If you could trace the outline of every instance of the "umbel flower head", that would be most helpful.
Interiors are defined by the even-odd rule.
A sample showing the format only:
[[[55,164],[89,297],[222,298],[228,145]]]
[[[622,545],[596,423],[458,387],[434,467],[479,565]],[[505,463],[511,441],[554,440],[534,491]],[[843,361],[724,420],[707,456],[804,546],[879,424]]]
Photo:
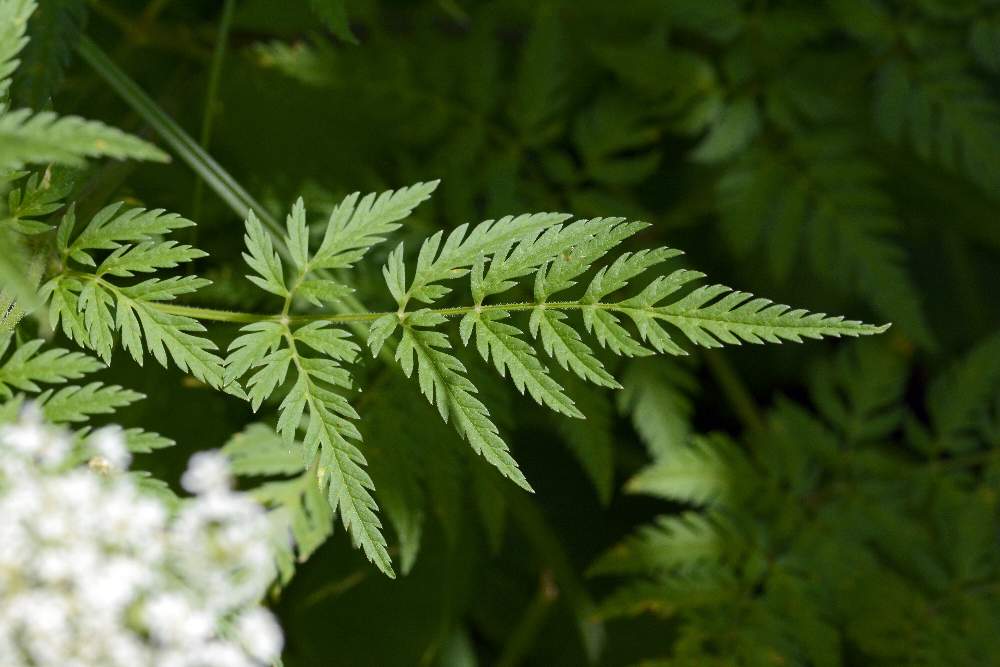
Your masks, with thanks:
[[[79,448],[65,431],[45,424],[38,411],[29,408],[16,423],[0,427],[0,666],[11,667],[256,667],[271,664],[279,657],[283,638],[274,617],[258,603],[274,575],[270,525],[262,508],[245,495],[233,491],[225,457],[220,452],[204,452],[193,457],[182,483],[195,496],[175,504],[143,489],[125,470],[130,460],[119,429],[95,431],[82,445],[91,465],[77,466]]]

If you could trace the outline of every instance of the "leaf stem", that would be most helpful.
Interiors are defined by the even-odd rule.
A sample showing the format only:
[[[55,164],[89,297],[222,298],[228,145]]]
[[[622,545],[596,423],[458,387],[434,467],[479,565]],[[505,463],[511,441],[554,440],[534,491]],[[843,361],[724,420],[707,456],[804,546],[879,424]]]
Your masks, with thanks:
[[[559,590],[555,583],[553,573],[549,570],[544,570],[541,575],[538,591],[522,614],[520,620],[506,642],[496,663],[497,667],[514,667],[522,662],[529,653],[539,634],[542,630],[559,595]]]
[[[199,143],[202,148],[207,150],[211,141],[213,127],[216,110],[217,99],[223,63],[225,58],[228,40],[235,4],[234,0],[225,0],[219,25],[209,73]],[[202,211],[204,188],[204,181],[199,177],[195,183],[192,206],[192,217],[196,220],[200,220]]]
[[[446,317],[457,317],[473,312],[495,312],[500,311],[517,312],[530,311],[540,307],[553,310],[581,310],[589,308],[626,314],[642,311],[650,312],[652,316],[675,324],[680,320],[721,321],[734,321],[692,311],[665,312],[662,308],[654,307],[643,308],[617,303],[587,303],[575,301],[524,302],[497,304],[484,304],[425,309],[423,311]],[[168,303],[156,303],[154,307],[164,312],[191,317],[199,320],[242,323],[269,321],[307,322],[324,321],[335,323],[359,323],[370,322],[387,315],[400,315],[399,310],[372,312],[365,311],[347,312],[342,311],[302,314],[291,314],[286,311],[278,314],[261,314],[177,305]],[[736,386],[732,381],[730,368],[728,373],[716,359],[713,364],[720,367],[713,369],[720,381],[731,389]],[[858,325],[858,333],[876,333],[886,328],[873,325]],[[782,327],[806,330],[817,327],[805,323],[799,325],[787,324]]]
[[[764,430],[765,425],[759,409],[751,393],[735,370],[726,359],[724,355],[715,350],[705,350],[704,355],[708,368],[742,423],[750,431],[759,432]]]
[[[77,48],[80,55],[119,95],[137,113],[153,128],[176,154],[190,167],[239,215],[245,216],[251,208],[269,228],[280,229],[277,220],[265,209],[226,171],[171,118],[87,36],[82,36]]]

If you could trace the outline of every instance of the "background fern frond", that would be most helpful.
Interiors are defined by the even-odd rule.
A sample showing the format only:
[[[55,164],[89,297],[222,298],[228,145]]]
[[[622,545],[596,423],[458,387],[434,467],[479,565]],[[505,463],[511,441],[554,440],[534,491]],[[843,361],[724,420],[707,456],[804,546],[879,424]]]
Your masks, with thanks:
[[[687,446],[674,447],[652,465],[642,470],[628,481],[625,488],[628,492],[652,495],[671,500],[699,505],[711,505],[720,501],[729,503],[743,490],[739,489],[740,481],[751,476],[743,467],[747,465],[737,447],[723,436],[717,434],[706,438],[695,437]]]
[[[82,0],[42,0],[32,15],[28,25],[30,40],[21,57],[22,61],[14,80],[12,97],[18,105],[38,109],[44,108],[62,81],[74,47],[82,34],[86,20],[86,3]]]
[[[16,58],[23,49],[27,43],[26,31],[29,18],[38,5],[34,0],[8,0],[0,4],[0,51],[0,103],[5,102],[7,98],[12,76],[20,63]]]

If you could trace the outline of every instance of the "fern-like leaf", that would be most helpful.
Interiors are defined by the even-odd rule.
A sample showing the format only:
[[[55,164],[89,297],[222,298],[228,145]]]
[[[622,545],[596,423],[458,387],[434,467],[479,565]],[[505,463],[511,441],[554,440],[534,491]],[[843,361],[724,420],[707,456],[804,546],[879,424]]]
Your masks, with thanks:
[[[353,386],[348,368],[358,348],[338,324],[369,320],[368,346],[375,355],[396,335],[395,358],[407,378],[415,375],[421,392],[475,452],[524,489],[530,488],[461,360],[453,353],[448,335],[439,330],[451,316],[461,316],[458,330],[463,343],[471,345],[522,393],[566,416],[580,418],[583,414],[550,372],[516,321],[518,314],[529,315],[528,328],[545,352],[580,378],[605,387],[619,386],[570,319],[579,310],[584,327],[613,353],[637,357],[659,352],[687,354],[675,335],[702,347],[876,333],[885,329],[781,305],[718,285],[690,288],[704,274],[683,269],[656,278],[632,297],[611,298],[637,277],[681,252],[668,248],[627,252],[593,273],[594,264],[648,225],[613,217],[571,221],[564,214],[546,213],[512,216],[434,234],[422,244],[410,275],[402,243],[390,252],[382,273],[397,309],[391,312],[332,315],[293,313],[301,297],[315,306],[341,300],[351,289],[327,271],[351,268],[374,245],[382,241],[438,185],[435,181],[377,195],[350,195],[333,209],[318,248],[312,250],[305,205],[298,199],[287,218],[283,260],[269,234],[252,213],[247,217],[245,259],[255,274],[248,278],[264,290],[285,299],[282,312],[245,326],[230,347],[222,383],[244,382],[255,411],[275,393],[282,392],[276,429],[290,447],[304,424],[302,469],[314,467],[331,504],[366,555],[388,574],[391,570],[358,430],[353,423],[359,416],[344,393]],[[410,303],[434,304],[453,291],[444,282],[469,276],[470,305],[407,310]],[[533,281],[533,301],[493,304],[486,301],[523,286]],[[85,328],[102,319],[100,302],[81,294]],[[409,536],[416,522],[394,510],[394,523]],[[590,280],[577,298],[562,297],[589,274]],[[161,249],[166,258],[188,251],[172,245]],[[111,256],[119,262],[129,253],[116,251]]]
[[[1000,147],[1000,108],[992,100],[988,86],[970,73],[965,59],[947,54],[910,63],[896,58],[888,61],[879,72],[875,108],[878,128],[888,140],[909,145],[922,159],[935,162],[947,168],[964,174],[987,191],[993,192],[1000,183],[1000,171],[994,158]]]
[[[312,268],[317,269],[331,269],[350,268],[374,246],[384,241],[387,236],[400,227],[400,221],[408,217],[415,208],[428,199],[440,183],[436,180],[378,194],[371,193],[361,197],[359,193],[351,194],[335,207],[330,216],[323,239],[312,260]]]
[[[41,390],[38,383],[49,384],[57,384],[80,378],[87,374],[103,367],[100,361],[82,353],[73,352],[60,348],[55,348],[39,352],[44,344],[43,340],[33,340],[16,348],[0,366],[0,396],[10,398],[13,394],[12,388],[36,393]],[[0,334],[0,359],[10,347],[13,337],[12,333]]]
[[[651,495],[671,500],[701,505],[710,505],[720,501],[727,501],[736,496],[742,473],[746,472],[746,463],[736,446],[720,434],[705,438],[696,438],[687,446],[673,448],[669,453],[630,479],[625,488],[630,492]]]
[[[29,18],[38,5],[34,0],[2,0],[0,4],[0,114],[2,114],[2,104],[6,100],[11,82],[11,77],[20,63],[17,57],[27,43],[26,31]]]
[[[532,347],[518,336],[520,330],[501,321],[509,317],[510,313],[502,311],[494,311],[486,314],[470,313],[464,316],[461,326],[463,340],[467,345],[474,330],[478,350],[484,361],[488,361],[492,358],[497,371],[502,378],[508,374],[515,387],[523,394],[525,390],[538,402],[557,412],[576,418],[583,418],[583,414],[574,406],[572,399],[566,396],[562,388],[551,376],[538,359]]]
[[[0,115],[0,169],[18,169],[27,164],[36,164],[49,162],[67,165],[79,165],[86,158],[107,156],[118,159],[127,158],[165,162],[169,156],[151,144],[97,121],[90,121],[74,116],[61,117],[51,112],[34,113],[23,108]]]
[[[424,303],[432,303],[449,293],[450,289],[438,284],[442,281],[460,278],[468,274],[470,267],[481,257],[512,246],[519,241],[536,238],[539,233],[568,219],[570,215],[555,213],[541,213],[506,217],[496,221],[488,220],[469,230],[468,225],[461,225],[450,233],[442,246],[443,232],[436,233],[423,243],[419,253],[412,281],[407,289],[398,290],[394,295],[402,308],[411,298]],[[399,267],[391,262],[386,267],[387,284],[401,286],[405,284],[405,276],[399,274]],[[396,251],[397,256],[402,260],[402,245]]]
[[[677,516],[661,516],[652,524],[641,528],[632,536],[612,549],[597,560],[591,569],[595,574],[670,573],[682,568],[689,568],[705,562],[720,561],[730,554],[735,535],[721,516],[707,516],[701,513],[688,512]]]
[[[62,201],[72,188],[73,180],[66,170],[50,167],[43,172],[31,174],[21,186],[11,190],[8,196],[6,218],[0,220],[0,227],[6,226],[16,232],[29,235],[49,231],[52,226],[38,219],[56,211],[62,207]],[[19,177],[24,174],[16,172]]]
[[[797,257],[808,257],[810,270],[831,285],[843,285],[864,297],[879,314],[894,320],[920,344],[929,345],[933,340],[923,312],[919,289],[906,267],[905,254],[896,241],[902,227],[884,190],[884,176],[877,164],[860,152],[859,141],[848,135],[825,133],[795,140],[784,154],[762,150],[752,151],[734,164],[719,182],[717,201],[724,232],[735,252],[746,258],[764,255],[775,280],[787,280]]]
[[[352,387],[351,375],[343,365],[353,362],[359,349],[346,331],[319,320],[294,328],[287,313],[298,296],[315,303],[334,301],[350,292],[349,287],[327,276],[326,269],[350,267],[430,194],[436,182],[376,195],[349,195],[330,215],[323,239],[315,252],[311,252],[304,202],[298,200],[287,217],[285,245],[289,250],[290,266],[286,267],[267,232],[252,213],[246,218],[246,262],[257,273],[247,277],[261,288],[285,299],[284,315],[276,321],[263,321],[245,326],[230,346],[223,380],[228,384],[247,376],[245,383],[254,411],[292,376],[288,390],[279,404],[278,432],[290,446],[305,419],[305,428],[301,440],[301,468],[316,471],[310,479],[317,483],[355,541],[384,573],[394,576],[372,490],[373,484],[365,468],[367,462],[358,444],[362,438],[353,421],[359,417],[342,392]]]
[[[165,368],[171,360],[179,369],[216,388],[224,387],[224,370],[214,342],[200,335],[206,328],[192,317],[168,311],[164,305],[207,285],[209,281],[193,276],[147,279],[142,282],[122,285],[112,279],[133,277],[135,272],[147,273],[189,262],[205,255],[201,250],[161,239],[161,235],[195,224],[175,214],[138,208],[121,210],[121,204],[114,204],[99,211],[75,237],[76,217],[72,206],[64,216],[56,232],[56,246],[65,264],[76,263],[93,271],[64,271],[53,276],[42,288],[42,294],[49,302],[49,312],[54,327],[61,323],[63,332],[74,341],[97,352],[106,361],[110,360],[117,331],[123,348],[141,365],[147,350]],[[99,261],[95,259],[95,252],[112,251]]]
[[[84,422],[94,415],[112,414],[119,408],[125,407],[143,398],[143,394],[115,385],[105,385],[99,382],[92,382],[85,385],[65,387],[56,391],[48,390],[37,397],[37,401],[47,419],[57,423],[67,423]],[[142,449],[151,449],[165,446],[147,438],[141,444]],[[136,444],[131,450],[136,451],[136,447],[141,445]]]
[[[692,396],[697,390],[698,384],[690,368],[673,360],[662,359],[631,362],[626,366],[622,378],[623,389],[618,395],[618,405],[621,412],[630,416],[633,426],[646,446],[651,458],[658,460],[669,456],[686,443],[691,432],[694,408]]]
[[[396,357],[408,377],[413,375],[415,357],[419,383],[422,392],[431,403],[437,406],[443,420],[452,422],[460,434],[467,440],[474,450],[497,468],[500,472],[523,488],[531,488],[491,419],[487,407],[475,396],[477,389],[468,378],[464,364],[447,351],[451,346],[445,334],[424,328],[442,323],[440,317],[419,311],[410,317],[396,352]]]

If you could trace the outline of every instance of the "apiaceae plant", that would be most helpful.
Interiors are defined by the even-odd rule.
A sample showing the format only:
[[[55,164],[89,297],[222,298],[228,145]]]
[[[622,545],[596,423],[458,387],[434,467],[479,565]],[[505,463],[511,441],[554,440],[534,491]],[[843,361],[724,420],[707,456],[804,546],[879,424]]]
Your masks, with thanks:
[[[441,231],[424,241],[408,270],[403,243],[394,248],[381,272],[397,308],[388,312],[351,311],[350,276],[331,273],[350,269],[392,232],[439,184],[435,181],[377,194],[347,196],[329,215],[320,243],[312,245],[304,201],[294,203],[282,235],[276,239],[250,210],[246,222],[244,258],[252,273],[246,279],[282,300],[280,312],[255,314],[179,306],[171,302],[208,284],[194,275],[145,277],[195,260],[206,254],[190,245],[160,238],[195,223],[165,210],[106,206],[79,228],[72,208],[62,218],[53,235],[56,272],[45,276],[38,297],[48,305],[49,320],[74,342],[97,353],[107,364],[118,344],[140,365],[147,354],[216,388],[246,397],[254,411],[287,384],[280,398],[276,428],[289,448],[301,452],[301,462],[364,553],[387,575],[393,572],[355,421],[361,418],[344,391],[355,388],[348,368],[359,352],[358,337],[377,356],[396,337],[392,359],[407,377],[415,373],[422,393],[478,454],[518,485],[531,490],[453,348],[445,324],[456,317],[460,338],[517,388],[548,408],[572,418],[585,418],[525,338],[525,327],[547,355],[585,380],[605,387],[619,387],[580,333],[584,328],[603,347],[618,355],[685,354],[675,338],[678,332],[691,343],[708,347],[878,333],[886,329],[779,304],[716,284],[680,291],[705,275],[685,268],[656,275],[632,295],[621,291],[680,252],[667,247],[622,253],[596,271],[580,295],[565,296],[597,262],[648,225],[619,218],[576,219],[561,213],[522,214]],[[205,321],[245,323],[223,357],[203,334]],[[454,290],[446,283],[468,276],[470,296],[461,305],[434,307]],[[531,285],[531,299],[511,302],[503,298],[524,281]],[[109,130],[97,124],[83,145],[99,145]],[[133,157],[154,156],[155,151],[134,139],[135,148]],[[20,167],[25,159],[5,161],[7,168]],[[36,235],[50,230],[41,224],[29,229]],[[511,324],[521,314],[528,326]],[[16,120],[27,112],[7,112]]]
[[[90,443],[108,418],[127,424],[115,437],[157,475],[113,473],[171,504],[172,437],[187,430],[187,446],[220,450],[275,529],[271,598],[283,620],[298,619],[381,574],[452,590],[420,650],[422,664],[475,664],[477,653],[513,665],[530,654],[555,598],[563,595],[577,638],[562,660],[602,661],[610,625],[650,611],[670,632],[630,658],[664,657],[664,664],[851,664],[855,654],[883,663],[948,664],[950,641],[967,638],[969,659],[989,653],[986,628],[997,614],[976,587],[993,590],[1000,566],[987,538],[995,521],[987,443],[996,441],[997,337],[990,337],[927,384],[926,399],[907,389],[907,355],[937,345],[911,279],[888,239],[896,230],[880,170],[858,152],[861,121],[812,88],[803,72],[782,80],[765,57],[755,75],[739,69],[747,21],[757,20],[768,48],[807,51],[817,71],[850,59],[824,55],[821,36],[846,33],[879,53],[876,99],[885,136],[989,188],[991,163],[959,129],[992,112],[968,85],[970,116],[949,116],[918,90],[923,70],[874,45],[892,22],[887,3],[845,0],[813,12],[750,10],[737,1],[648,10],[672,30],[700,37],[675,44],[659,33],[628,46],[595,38],[590,58],[620,79],[610,95],[564,78],[565,31],[600,14],[546,3],[519,50],[507,117],[493,118],[492,32],[523,10],[466,10],[452,2],[429,3],[466,28],[481,91],[466,80],[467,100],[446,79],[466,76],[458,55],[437,44],[447,74],[413,83],[400,59],[364,53],[340,0],[312,0],[297,9],[224,1],[214,50],[202,55],[200,35],[173,42],[156,21],[168,3],[150,3],[135,30],[152,44],[209,60],[208,101],[197,142],[82,31],[88,13],[120,26],[132,25],[118,3],[0,0],[0,420],[11,434],[45,421],[75,430],[58,442]],[[234,20],[251,35],[274,16],[317,23],[333,34],[295,43],[254,43],[239,66],[278,72],[318,99],[364,71],[356,105],[389,115],[415,113],[411,137],[366,137],[361,142],[399,141],[402,166],[389,174],[407,187],[387,188],[381,173],[351,195],[314,173],[257,201],[209,153],[217,97],[228,94],[222,72]],[[835,357],[823,341],[809,364],[788,346],[766,358],[811,370],[806,389],[764,410],[717,347],[743,346],[734,356],[755,357],[760,345],[885,334],[889,328],[784,304],[712,281],[689,265],[645,203],[663,149],[656,123],[686,138],[703,133],[689,154],[707,188],[692,185],[690,220],[670,226],[682,240],[756,258],[771,277],[788,278],[800,242],[815,273],[843,265],[848,308],[901,319],[902,335],[843,343]],[[623,525],[571,557],[538,509],[559,487],[534,460],[548,443],[530,432],[559,434],[596,490],[601,512],[613,515],[616,472],[627,472],[626,492],[655,497],[669,509]],[[540,590],[513,624],[468,604],[491,556],[509,552],[508,515],[543,563]],[[81,60],[157,134],[144,137],[48,108],[70,58]],[[191,641],[191,663],[254,664],[277,660],[280,634],[258,608],[232,645],[207,630]],[[713,420],[695,427],[699,359],[704,362],[745,432],[741,438]],[[173,155],[197,175],[190,214],[184,201],[190,185],[127,183],[139,162],[166,163]],[[912,544],[931,552],[950,529],[967,548],[951,566],[904,556]],[[672,79],[650,83],[634,67],[664,43],[676,61]],[[286,664],[331,664],[337,658],[298,638],[292,621]],[[136,652],[175,641],[143,610]],[[996,21],[972,29],[970,48],[992,68]],[[419,575],[422,548],[475,571]],[[913,621],[932,626],[922,644],[895,645],[889,638]],[[27,624],[21,635],[0,635],[0,656],[23,639],[42,652]],[[696,48],[719,49],[726,64],[718,74]],[[690,232],[711,213],[723,238]],[[360,25],[379,25],[381,3],[370,1]],[[179,609],[162,602],[162,625],[181,624]],[[232,155],[245,154],[247,140],[226,130]],[[338,523],[355,551],[332,551]],[[621,584],[592,601],[589,586],[604,587],[610,574]],[[348,575],[327,561],[368,560]],[[379,662],[372,646],[344,663]],[[616,462],[617,441],[643,443]],[[375,590],[371,604],[393,604],[394,593]],[[470,545],[468,511],[485,547]],[[578,204],[587,214],[519,211],[561,209]],[[206,204],[206,187],[231,211]],[[761,385],[774,381],[774,370],[757,368]],[[56,664],[39,651],[26,664]],[[203,428],[205,443],[190,442],[191,429]],[[458,170],[435,151],[453,150]],[[921,140],[929,123],[943,138]],[[286,140],[295,110],[279,125]],[[778,76],[759,88],[743,80]],[[402,47],[421,52],[423,36]],[[906,106],[895,125],[885,115]]]

